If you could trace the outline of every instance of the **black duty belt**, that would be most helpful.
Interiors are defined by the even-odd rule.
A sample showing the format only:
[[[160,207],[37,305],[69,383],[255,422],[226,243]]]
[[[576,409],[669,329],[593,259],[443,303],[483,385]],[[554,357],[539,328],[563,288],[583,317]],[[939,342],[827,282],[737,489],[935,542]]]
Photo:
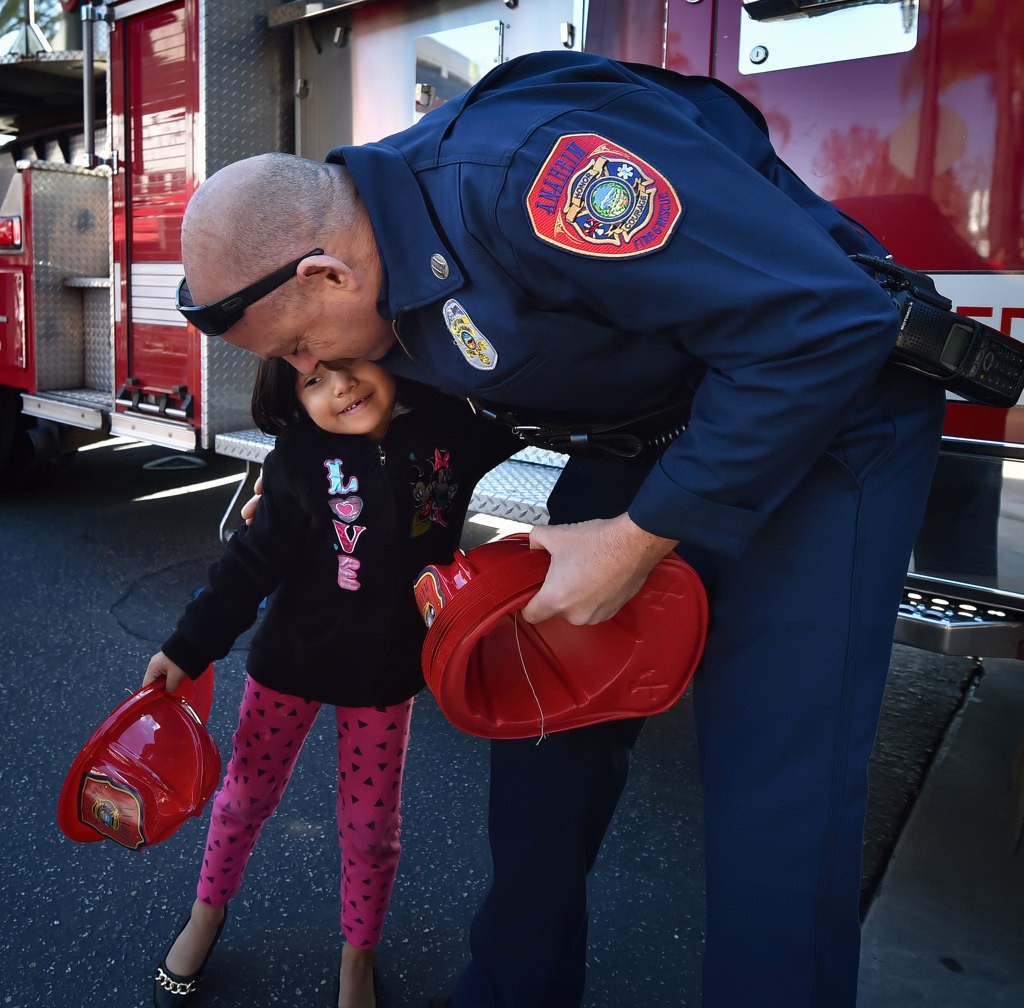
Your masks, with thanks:
[[[603,455],[625,460],[647,460],[656,458],[685,429],[689,416],[690,405],[677,405],[615,422],[564,424],[540,422],[502,407],[498,407],[470,398],[469,403],[476,413],[509,429],[526,444],[551,451],[572,455]]]

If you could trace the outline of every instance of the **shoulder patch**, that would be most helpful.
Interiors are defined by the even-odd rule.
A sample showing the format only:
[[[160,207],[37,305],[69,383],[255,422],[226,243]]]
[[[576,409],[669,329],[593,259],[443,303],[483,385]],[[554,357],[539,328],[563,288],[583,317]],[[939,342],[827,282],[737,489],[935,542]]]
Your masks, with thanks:
[[[526,207],[532,229],[540,240],[583,256],[625,258],[651,253],[665,245],[683,215],[683,204],[666,178],[640,157],[597,134],[571,134],[560,137],[540,169],[526,196]]]

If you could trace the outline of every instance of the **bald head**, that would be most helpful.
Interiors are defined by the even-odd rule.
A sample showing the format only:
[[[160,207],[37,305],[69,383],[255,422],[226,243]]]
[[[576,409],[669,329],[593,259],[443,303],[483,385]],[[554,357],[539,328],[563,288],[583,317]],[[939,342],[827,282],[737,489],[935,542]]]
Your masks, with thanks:
[[[315,247],[327,248],[344,257],[349,246],[349,234],[358,222],[358,198],[345,168],[282,153],[269,153],[234,162],[215,173],[198,188],[188,204],[182,222],[182,261],[195,303],[205,303],[223,297]]]
[[[295,269],[294,275],[285,275],[277,287],[249,302],[220,334],[225,341],[263,357],[284,357],[296,367],[312,374],[319,362],[383,356],[396,340],[390,317],[379,312],[382,268],[370,219],[346,168],[274,152],[236,162],[218,171],[199,187],[187,206],[182,225],[182,258],[191,304],[211,306],[285,266]]]

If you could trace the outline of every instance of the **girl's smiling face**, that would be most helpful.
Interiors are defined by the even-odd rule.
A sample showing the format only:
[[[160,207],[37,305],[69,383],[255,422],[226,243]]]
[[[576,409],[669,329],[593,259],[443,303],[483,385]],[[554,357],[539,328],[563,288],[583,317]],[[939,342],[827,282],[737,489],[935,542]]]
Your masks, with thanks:
[[[384,437],[391,419],[395,400],[395,384],[393,376],[365,358],[334,362],[330,369],[320,362],[311,374],[297,374],[296,388],[299,401],[317,426],[332,433],[365,435],[378,442]]]

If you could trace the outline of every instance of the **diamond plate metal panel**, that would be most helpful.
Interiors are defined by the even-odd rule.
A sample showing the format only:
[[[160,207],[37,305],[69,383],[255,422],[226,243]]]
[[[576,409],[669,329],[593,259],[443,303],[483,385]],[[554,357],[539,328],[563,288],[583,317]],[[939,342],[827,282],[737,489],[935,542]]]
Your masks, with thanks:
[[[253,428],[238,431],[227,434],[218,435],[215,440],[215,449],[218,454],[241,459],[250,462],[262,463],[273,447],[276,439],[257,429]]]
[[[562,470],[562,465],[538,464],[519,460],[524,453],[518,454],[484,475],[475,488],[470,507],[472,511],[533,524],[546,524],[548,520],[546,500]],[[545,451],[545,456],[564,461],[564,457]],[[534,453],[538,449],[528,449]]]
[[[232,161],[273,150],[294,151],[294,120],[292,98],[292,34],[289,30],[277,31],[267,29],[265,0],[225,3],[208,0],[200,3],[200,101],[205,123],[204,142],[198,152],[197,175],[201,180]],[[257,359],[219,339],[202,339],[201,447],[212,450],[218,433],[251,428],[250,397]]]
[[[87,388],[62,390],[60,396],[61,400],[71,405],[89,409],[100,410],[109,409],[112,403],[112,392]]]
[[[84,276],[106,277],[109,273],[110,245],[108,172],[43,162],[29,162],[26,169],[33,219],[32,255],[33,330],[35,343],[37,389],[42,390],[78,387],[86,383],[86,354],[103,355],[110,346],[110,332],[103,330],[101,347],[99,332],[88,331],[91,346],[86,348],[86,320],[82,290],[66,285],[66,279]]]
[[[245,429],[252,426],[251,396],[258,360],[255,355],[232,346],[219,338],[203,336],[201,343],[201,379],[204,392],[201,411],[201,448],[212,450],[217,434]]]
[[[290,31],[274,31],[267,29],[267,0],[236,0],[230,4],[214,0],[200,2],[200,99],[205,121],[205,164],[196,167],[202,179],[227,164],[244,157],[273,150],[292,151],[294,142],[294,120],[292,104],[292,35]]]
[[[549,466],[559,469],[563,468],[568,458],[566,455],[549,450],[527,445],[512,457],[520,461]]]
[[[510,497],[485,493],[478,490],[472,496],[469,508],[470,512],[490,515],[508,520],[535,525],[547,524],[549,520],[546,506],[533,504]]]
[[[103,391],[108,406],[112,406],[114,386],[114,354],[110,287],[88,288],[81,291],[84,315],[84,387]]]

